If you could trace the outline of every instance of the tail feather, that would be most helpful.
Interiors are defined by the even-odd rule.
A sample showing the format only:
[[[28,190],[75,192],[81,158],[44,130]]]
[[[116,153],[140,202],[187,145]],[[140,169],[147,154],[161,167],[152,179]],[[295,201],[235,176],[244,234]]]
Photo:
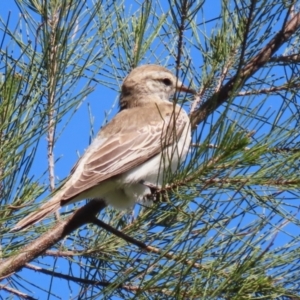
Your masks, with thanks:
[[[26,228],[43,219],[50,214],[55,212],[56,211],[61,207],[60,200],[56,196],[49,201],[42,205],[37,211],[33,212],[26,217],[19,221],[12,230],[13,231],[18,231]]]

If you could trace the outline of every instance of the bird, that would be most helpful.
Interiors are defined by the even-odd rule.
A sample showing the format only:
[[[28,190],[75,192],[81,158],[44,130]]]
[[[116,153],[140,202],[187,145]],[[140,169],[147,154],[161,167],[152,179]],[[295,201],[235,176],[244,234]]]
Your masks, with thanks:
[[[22,230],[42,220],[65,205],[85,199],[103,199],[106,204],[119,209],[128,209],[151,193],[151,187],[161,187],[167,172],[175,172],[187,155],[191,141],[191,124],[187,113],[181,106],[170,101],[176,91],[195,94],[194,90],[184,85],[171,71],[160,65],[149,64],[136,67],[126,76],[123,82],[119,99],[119,111],[99,132],[85,152],[72,169],[64,184],[58,188],[51,198],[43,204],[38,209],[19,221],[14,227],[14,231]]]

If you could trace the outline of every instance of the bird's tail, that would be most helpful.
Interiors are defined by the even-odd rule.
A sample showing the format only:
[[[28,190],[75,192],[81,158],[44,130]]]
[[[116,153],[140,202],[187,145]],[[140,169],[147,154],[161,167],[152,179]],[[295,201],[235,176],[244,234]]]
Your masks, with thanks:
[[[61,203],[59,198],[54,196],[51,200],[48,201],[44,204],[36,211],[33,212],[21,220],[16,224],[12,230],[13,231],[17,231],[22,230],[43,219],[50,214],[55,212],[56,211],[61,207]]]

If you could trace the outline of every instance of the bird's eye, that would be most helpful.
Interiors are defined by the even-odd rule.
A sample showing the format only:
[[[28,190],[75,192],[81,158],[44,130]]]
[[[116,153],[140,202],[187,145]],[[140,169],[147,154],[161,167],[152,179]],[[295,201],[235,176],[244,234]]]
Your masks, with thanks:
[[[172,84],[172,83],[170,79],[166,78],[162,80],[163,83],[167,86],[173,85]]]

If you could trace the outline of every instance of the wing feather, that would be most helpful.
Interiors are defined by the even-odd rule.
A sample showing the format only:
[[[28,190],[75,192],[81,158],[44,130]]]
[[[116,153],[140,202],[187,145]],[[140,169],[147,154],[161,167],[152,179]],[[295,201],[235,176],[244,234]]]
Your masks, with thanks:
[[[139,165],[161,152],[167,146],[178,140],[184,128],[189,120],[185,112],[178,106],[174,111],[172,103],[169,107],[157,107],[157,114],[153,118],[153,114],[149,114],[149,120],[147,120],[147,113],[142,116],[136,115],[132,108],[128,117],[126,110],[121,112],[109,123],[100,132],[100,137],[96,137],[104,140],[100,143],[96,143],[96,147],[92,144],[75,167],[71,177],[72,183],[66,188],[61,200],[64,202],[70,200],[85,191],[112,177],[119,175]],[[110,137],[103,138],[105,135]]]

